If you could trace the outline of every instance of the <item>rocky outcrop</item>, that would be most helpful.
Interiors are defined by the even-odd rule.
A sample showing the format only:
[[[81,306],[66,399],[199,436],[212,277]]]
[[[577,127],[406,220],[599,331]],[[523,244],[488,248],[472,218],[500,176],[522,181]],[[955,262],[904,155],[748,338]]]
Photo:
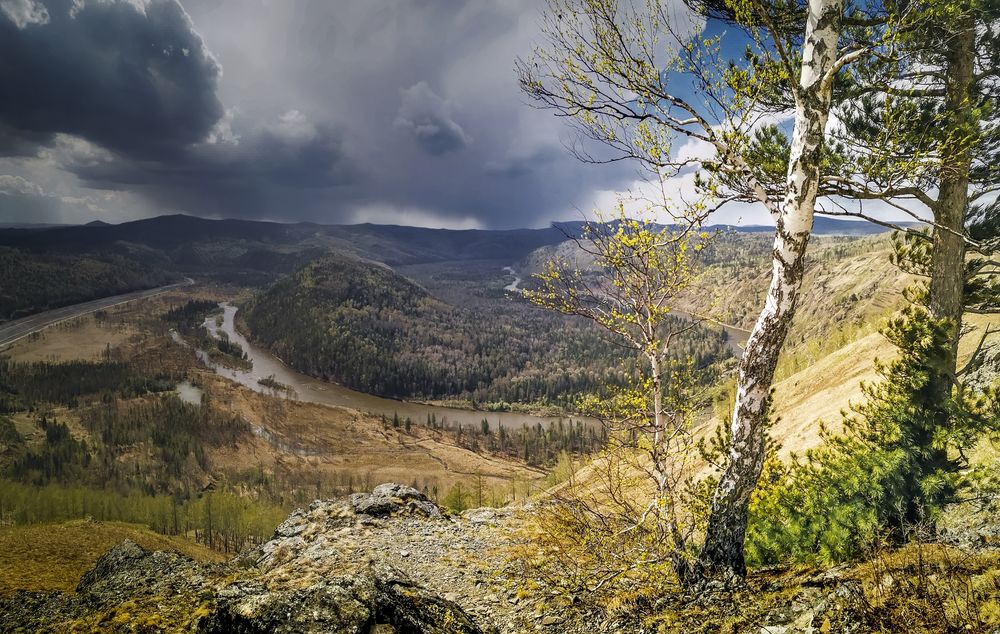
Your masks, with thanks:
[[[522,514],[508,509],[476,509],[450,516],[413,488],[389,483],[347,499],[319,500],[290,514],[268,541],[223,564],[204,564],[175,553],[149,551],[127,540],[105,553],[81,579],[75,594],[24,592],[0,598],[0,632],[185,632],[209,634],[305,633],[396,634],[588,634],[684,632],[705,633],[719,631],[720,623],[734,624],[730,631],[754,634],[791,634],[878,631],[861,627],[852,610],[860,590],[857,580],[840,568],[809,575],[780,570],[761,571],[749,585],[709,584],[695,592],[680,592],[611,609],[580,593],[562,593],[510,561],[511,548],[523,547]]]
[[[303,588],[275,589],[262,580],[230,583],[219,592],[215,610],[198,624],[198,631],[207,634],[280,634],[332,632],[368,633],[374,631],[386,634],[477,634],[483,632],[459,606],[415,584],[401,571],[385,566],[374,566],[362,573],[325,579]]]
[[[416,489],[391,483],[346,501],[316,501],[307,509],[294,512],[277,529],[272,539],[224,565],[202,564],[175,553],[149,551],[128,540],[108,551],[80,581],[76,594],[22,592],[0,600],[2,631],[62,632],[68,629],[118,631],[185,631],[209,634],[305,633],[398,634],[484,634],[494,630],[480,626],[459,604],[425,587],[392,562],[407,558],[398,551],[395,557],[380,556],[379,548],[365,550],[365,535],[374,530],[433,522],[444,528],[454,524],[438,507]]]
[[[349,498],[356,513],[377,517],[383,517],[402,512],[407,512],[431,518],[442,518],[442,513],[439,507],[418,490],[408,486],[391,483],[376,486],[371,494],[354,494]]]

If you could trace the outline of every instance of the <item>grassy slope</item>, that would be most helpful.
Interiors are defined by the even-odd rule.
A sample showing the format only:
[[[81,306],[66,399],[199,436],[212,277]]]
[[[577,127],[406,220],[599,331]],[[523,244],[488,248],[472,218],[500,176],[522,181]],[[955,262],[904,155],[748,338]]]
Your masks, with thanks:
[[[877,380],[874,359],[888,360],[894,355],[894,348],[878,331],[888,317],[905,304],[901,291],[914,280],[898,271],[889,261],[890,243],[885,235],[851,240],[820,237],[812,243],[799,308],[778,367],[775,385],[774,412],[778,420],[771,432],[781,444],[780,456],[787,458],[793,452],[800,454],[819,443],[819,420],[838,430],[843,410],[863,398],[861,383]],[[751,328],[762,303],[770,274],[766,252],[761,252],[761,236],[736,236],[741,262],[737,265],[714,264],[706,268],[682,308],[744,328]],[[1000,325],[1000,316],[967,315],[964,323],[977,329],[963,338],[960,353],[960,366],[970,357],[985,324]],[[554,254],[572,259],[572,250],[564,246],[539,251],[523,263],[529,270]],[[716,414],[700,421],[698,434],[709,434],[721,423]],[[976,453],[976,460],[993,460],[998,451],[988,448]],[[584,482],[593,475],[586,466],[576,477]],[[1000,345],[1000,335],[992,335],[992,340]]]
[[[818,238],[810,245],[799,308],[786,344],[790,348],[796,348],[820,338],[826,338],[839,329],[856,329],[881,320],[902,304],[901,291],[913,281],[889,262],[891,247],[887,237],[879,236],[859,239]],[[750,255],[738,265],[712,264],[701,274],[692,292],[688,293],[681,307],[745,329],[751,328],[763,303],[771,275],[769,253],[757,237],[740,237]]]
[[[61,523],[5,527],[0,529],[0,594],[20,589],[43,591],[73,591],[83,573],[92,568],[97,559],[109,549],[124,539],[130,539],[149,549],[173,550],[202,561],[221,561],[224,557],[219,553],[180,537],[167,537],[154,532],[143,526],[123,523],[79,520]]]
[[[883,235],[861,238],[816,237],[810,245],[799,308],[786,344],[782,374],[788,376],[858,338],[876,331],[881,322],[903,304],[902,290],[913,281],[889,262],[891,247],[888,237]],[[702,270],[692,287],[678,303],[678,308],[747,330],[752,327],[764,300],[770,277],[770,238],[764,234],[723,236],[708,255],[712,262]],[[526,276],[542,270],[546,261],[554,258],[564,260],[572,266],[586,268],[588,259],[570,242],[539,249],[519,263]]]

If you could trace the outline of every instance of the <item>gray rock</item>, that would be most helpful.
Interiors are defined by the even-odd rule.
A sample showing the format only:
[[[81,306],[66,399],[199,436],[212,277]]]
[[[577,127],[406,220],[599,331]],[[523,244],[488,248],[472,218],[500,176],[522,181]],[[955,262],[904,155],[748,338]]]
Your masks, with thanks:
[[[271,632],[278,634],[337,632],[351,632],[366,633],[377,627],[386,632],[425,632],[429,634],[479,634],[483,632],[462,609],[454,603],[434,595],[415,584],[399,571],[385,566],[373,566],[364,573],[325,580],[304,589],[275,590],[259,582],[247,584],[233,583],[220,592],[216,609],[198,628],[204,634],[222,634],[232,632]]]
[[[356,513],[376,517],[381,517],[404,512],[425,517],[440,518],[444,516],[438,506],[418,490],[408,486],[394,483],[387,483],[376,486],[370,495],[362,494],[351,495],[350,502]]]
[[[500,516],[496,510],[491,508],[479,508],[467,510],[461,515],[472,524],[496,524]]]
[[[224,564],[205,564],[175,553],[149,551],[128,540],[107,551],[80,580],[76,594],[23,592],[0,599],[0,631],[64,631],[62,624],[83,620],[97,624],[112,614],[117,619],[133,614],[137,620],[154,613],[168,631],[184,630],[212,634],[302,633],[409,634],[481,634],[485,631],[460,605],[430,590],[410,576],[386,564],[386,556],[398,552],[411,565],[432,560],[422,549],[443,547],[438,543],[413,542],[425,529],[423,525],[451,526],[432,519],[443,517],[439,508],[417,490],[399,485],[381,485],[370,495],[353,496],[349,501],[318,501],[287,516],[269,541]],[[355,514],[357,508],[390,508],[392,512],[375,526],[367,525]],[[442,590],[449,570],[432,572]],[[430,530],[428,540],[444,539],[440,531]],[[429,580],[426,570],[419,579]]]

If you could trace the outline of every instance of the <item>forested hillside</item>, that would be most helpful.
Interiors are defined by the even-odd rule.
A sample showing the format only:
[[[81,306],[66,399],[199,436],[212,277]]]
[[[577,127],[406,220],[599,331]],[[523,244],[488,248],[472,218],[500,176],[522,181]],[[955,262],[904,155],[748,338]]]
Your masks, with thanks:
[[[793,323],[785,345],[787,353],[782,362],[784,374],[800,369],[861,336],[875,332],[890,315],[904,305],[902,290],[914,281],[890,262],[891,244],[889,234],[858,237],[828,236],[815,238],[807,255],[803,288],[798,317]],[[746,330],[752,327],[763,302],[770,275],[771,239],[767,235],[728,233],[717,237],[697,258],[698,276],[678,303],[678,308]],[[520,265],[526,277],[541,271],[548,260],[555,259],[585,269],[592,266],[591,259],[570,240],[561,244],[540,249],[525,258]]]
[[[83,301],[162,285],[174,280],[174,276],[153,267],[142,265],[123,257],[113,255],[96,257],[62,254],[34,253],[0,246],[0,321]]]
[[[292,276],[275,284],[241,311],[252,339],[268,347],[280,358],[301,371],[364,391],[388,396],[433,399],[455,397],[482,403],[536,402],[569,405],[576,396],[610,385],[623,385],[633,372],[622,360],[620,348],[586,323],[538,310],[518,299],[504,298],[499,275],[493,292],[461,301],[454,293],[446,304],[419,285],[381,265],[345,257],[328,256],[310,263]],[[722,332],[700,326],[688,334],[675,350],[676,358],[691,359],[696,367],[709,371],[713,363],[728,356]],[[436,269],[438,279],[456,271]],[[472,297],[477,289],[474,285],[465,292]]]

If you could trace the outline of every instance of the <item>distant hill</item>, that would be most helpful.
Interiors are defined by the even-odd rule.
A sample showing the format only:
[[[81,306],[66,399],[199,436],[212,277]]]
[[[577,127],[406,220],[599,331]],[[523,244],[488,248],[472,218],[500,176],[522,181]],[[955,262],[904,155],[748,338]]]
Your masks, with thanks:
[[[0,230],[0,244],[20,248],[75,252],[88,252],[120,247],[124,244],[140,245],[153,249],[170,252],[197,244],[214,243],[241,243],[245,246],[291,247],[334,246],[391,264],[472,259],[517,258],[539,247],[566,239],[561,231],[553,228],[504,230],[455,230],[371,224],[349,225],[290,224],[233,219],[215,220],[183,215],[169,215],[112,225],[106,223],[45,228],[11,228]]]
[[[458,230],[370,224],[347,225],[295,224],[233,219],[213,220],[178,214],[139,220],[113,225],[98,221],[82,225],[0,229],[0,244],[14,247],[54,251],[87,252],[111,248],[125,244],[140,245],[157,250],[170,251],[194,244],[226,242],[306,248],[310,246],[336,245],[369,258],[392,264],[409,264],[421,262],[508,258],[513,261],[542,246],[564,241],[566,233],[579,234],[585,222],[557,223],[545,229],[482,230]],[[813,230],[819,235],[868,235],[886,232],[885,228],[867,222],[818,217]],[[746,233],[771,232],[771,226],[713,225],[707,229],[717,228]]]
[[[820,216],[815,216],[812,234],[820,236],[864,236],[888,233],[891,229],[863,220],[850,220]],[[731,232],[752,234],[761,233],[770,233],[774,231],[774,225],[747,225],[713,224],[705,227],[707,231],[721,230],[725,232]],[[560,229],[562,233],[572,235],[580,235],[587,221],[573,221],[552,223],[554,227]],[[898,222],[897,224],[904,227],[915,227],[921,224],[916,222]]]
[[[277,223],[236,220],[212,220],[177,214],[168,215],[116,224],[94,224],[54,227],[40,230],[10,229],[0,231],[0,243],[10,246],[25,248],[73,251],[88,251],[124,242],[140,244],[159,249],[171,249],[187,243],[224,239],[282,243],[295,241],[289,234],[288,228],[301,225],[285,225]]]
[[[823,236],[861,236],[882,234],[891,231],[887,228],[864,220],[849,220],[819,216],[815,216],[813,227],[813,234]],[[765,232],[773,231],[773,225],[750,225],[748,226],[730,226],[733,230],[746,233]],[[912,222],[897,222],[898,225],[905,227],[917,227],[922,223]]]
[[[100,296],[106,288],[118,293],[151,286],[163,279],[186,275],[249,286],[264,286],[297,270],[314,259],[330,253],[353,255],[395,266],[478,260],[518,262],[533,252],[565,242],[567,235],[580,235],[584,222],[561,223],[541,229],[485,230],[457,230],[370,224],[346,225],[296,224],[234,219],[215,220],[177,214],[114,224],[96,221],[83,225],[38,226],[0,229],[0,247],[8,247],[8,258],[17,260],[22,265],[6,277],[0,299],[0,318],[13,314],[25,314]],[[815,231],[821,235],[862,235],[884,232],[881,227],[866,223],[818,217]],[[762,234],[772,231],[771,227],[716,227],[731,232]],[[96,262],[114,262],[114,273],[95,273]],[[66,281],[59,284],[45,283],[46,292],[40,294],[38,272],[44,271],[49,281]],[[85,288],[72,288],[85,272]],[[88,265],[82,270],[77,266],[84,261]]]

